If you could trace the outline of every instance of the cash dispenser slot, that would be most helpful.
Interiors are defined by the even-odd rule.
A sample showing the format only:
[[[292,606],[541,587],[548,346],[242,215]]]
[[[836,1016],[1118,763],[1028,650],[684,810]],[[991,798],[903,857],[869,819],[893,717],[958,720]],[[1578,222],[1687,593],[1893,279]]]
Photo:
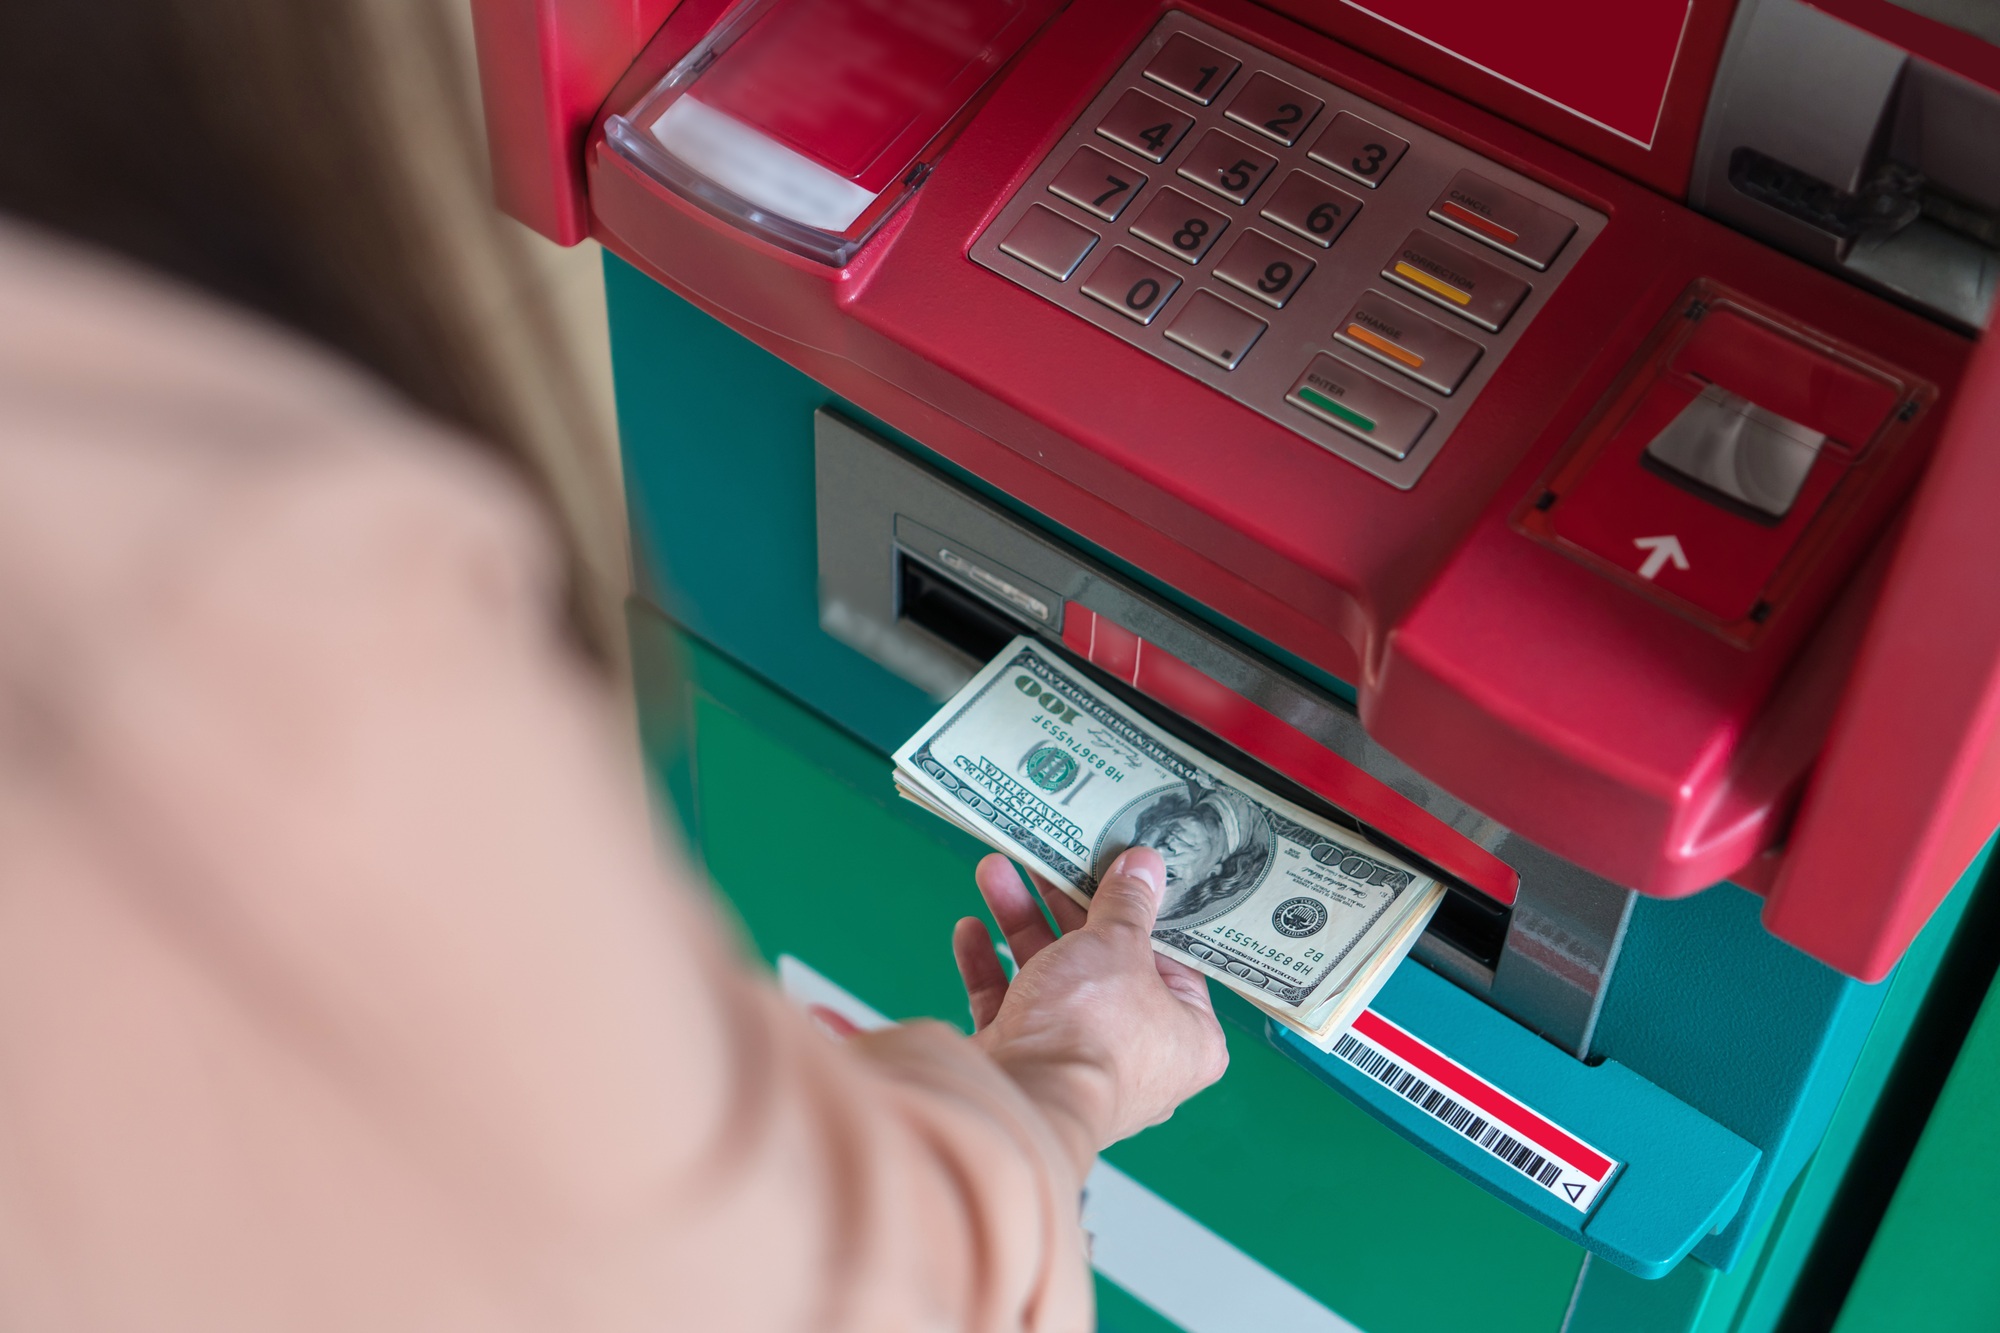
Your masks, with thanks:
[[[1471,1095],[1377,1049],[1325,1054],[1274,1025],[1265,1034],[1274,1046],[1452,1170],[1622,1269],[1659,1277],[1735,1217],[1764,1157],[1760,1149],[1618,1061],[1588,1059],[1597,1005],[1614,968],[1630,893],[1557,860],[1476,814],[1373,745],[1346,703],[1233,644],[1204,623],[824,408],[816,415],[820,624],[830,634],[943,699],[1017,632],[1033,632],[1150,720],[1290,799],[1378,838],[1440,873],[1452,890],[1409,961],[1394,973],[1362,1021],[1458,1076]],[[1434,841],[1423,845],[1329,797],[1344,782],[1403,802],[1403,818],[1432,824]],[[1582,1183],[1543,1148],[1571,1144],[1570,1160],[1598,1165],[1597,1179]],[[1467,849],[1506,873],[1497,896],[1477,884],[1491,875]],[[1542,1131],[1513,1137],[1522,1120]]]

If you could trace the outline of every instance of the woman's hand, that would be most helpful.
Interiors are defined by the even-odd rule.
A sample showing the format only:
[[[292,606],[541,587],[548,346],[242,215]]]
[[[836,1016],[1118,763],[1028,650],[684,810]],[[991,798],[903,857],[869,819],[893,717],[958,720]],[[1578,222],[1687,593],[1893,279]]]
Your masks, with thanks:
[[[1013,953],[1019,970],[1010,984],[983,922],[969,916],[956,923],[952,946],[971,1004],[976,1041],[1041,1106],[1074,1150],[1081,1170],[1101,1148],[1168,1118],[1180,1103],[1222,1076],[1229,1058],[1203,975],[1153,951],[1150,938],[1164,881],[1164,863],[1151,848],[1136,847],[1115,859],[1086,910],[1062,892],[1037,884],[1062,932],[1059,937],[1050,929],[1013,863],[996,853],[981,860],[974,878]]]

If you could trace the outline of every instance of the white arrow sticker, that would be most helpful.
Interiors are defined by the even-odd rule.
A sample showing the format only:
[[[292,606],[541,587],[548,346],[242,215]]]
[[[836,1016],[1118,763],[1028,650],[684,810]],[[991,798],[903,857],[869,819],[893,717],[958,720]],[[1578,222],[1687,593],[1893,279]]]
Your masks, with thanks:
[[[1653,580],[1663,567],[1670,561],[1677,570],[1688,571],[1690,564],[1677,537],[1672,535],[1635,538],[1634,546],[1649,553],[1638,572],[1640,577],[1647,580]]]

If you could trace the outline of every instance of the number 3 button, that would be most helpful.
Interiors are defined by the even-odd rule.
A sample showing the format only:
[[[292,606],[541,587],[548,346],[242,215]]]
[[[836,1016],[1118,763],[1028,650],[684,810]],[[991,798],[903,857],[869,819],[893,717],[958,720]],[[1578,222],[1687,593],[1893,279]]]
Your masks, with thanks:
[[[1082,286],[1082,291],[1093,299],[1142,325],[1150,324],[1181,284],[1180,278],[1123,247],[1115,247]]]
[[[1388,176],[1409,146],[1407,141],[1351,113],[1343,112],[1337,115],[1309,152],[1311,158],[1338,171],[1373,190]]]
[[[1215,271],[1217,277],[1274,308],[1282,308],[1296,292],[1314,267],[1314,261],[1253,230],[1242,235]]]

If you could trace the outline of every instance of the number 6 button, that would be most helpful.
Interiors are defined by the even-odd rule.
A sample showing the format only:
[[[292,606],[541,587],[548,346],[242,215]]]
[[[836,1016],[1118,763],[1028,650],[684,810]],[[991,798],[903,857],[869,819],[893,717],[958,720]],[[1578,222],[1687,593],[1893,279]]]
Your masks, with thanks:
[[[1180,278],[1123,247],[1116,247],[1099,265],[1090,278],[1083,283],[1082,290],[1086,295],[1142,325],[1150,324],[1181,284]]]
[[[1303,171],[1294,171],[1287,177],[1262,210],[1263,217],[1323,248],[1330,247],[1362,208],[1361,201]]]
[[[1274,308],[1282,308],[1314,268],[1314,262],[1302,255],[1255,231],[1248,231],[1241,236],[1215,271],[1215,276]]]
[[[1351,113],[1343,112],[1337,115],[1309,152],[1311,158],[1342,173],[1373,190],[1388,176],[1410,145],[1407,141]]]
[[[1246,203],[1276,165],[1274,158],[1224,132],[1210,130],[1178,169],[1178,174],[1238,205]]]

